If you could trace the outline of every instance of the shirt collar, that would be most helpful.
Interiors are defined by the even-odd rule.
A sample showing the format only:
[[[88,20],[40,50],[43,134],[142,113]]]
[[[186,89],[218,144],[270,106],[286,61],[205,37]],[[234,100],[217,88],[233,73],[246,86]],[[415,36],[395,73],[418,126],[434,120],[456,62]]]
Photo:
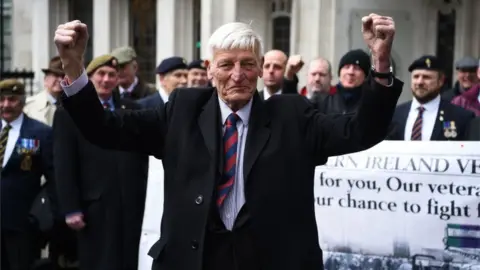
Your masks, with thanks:
[[[247,126],[249,120],[252,104],[253,97],[246,105],[236,112],[236,113],[240,118],[242,120],[243,124]],[[221,112],[222,120],[222,125],[225,125],[228,116],[233,112],[227,105],[219,96],[218,98]]]
[[[22,123],[23,123],[24,115],[22,112],[17,118],[10,123],[11,129],[12,130],[20,130]],[[3,118],[2,121],[2,130],[6,127],[7,123]]]
[[[428,102],[424,104],[420,104],[416,98],[414,97],[413,96],[411,110],[414,111],[418,111],[418,108],[422,105],[426,112],[427,111],[434,111],[438,109],[439,107],[441,98],[439,94],[437,97]]]
[[[110,105],[110,109],[113,110],[115,107],[113,100],[113,99],[112,95],[108,100],[102,100],[99,96],[99,99],[102,105],[105,101],[106,102]]]
[[[168,102],[169,96],[169,95],[166,90],[161,87],[159,89],[159,93],[164,103]]]
[[[119,85],[119,90],[121,94],[126,93],[124,92],[131,93],[133,90],[137,85],[139,80],[137,79],[139,78],[135,76],[134,81],[131,85],[127,88],[126,89],[120,86]]]
[[[55,105],[57,103],[57,99],[47,91],[46,92],[46,96],[47,100],[50,104]]]
[[[268,90],[266,86],[263,91],[264,91],[264,100],[266,100],[272,96]],[[279,89],[278,91],[273,94],[273,95],[277,95],[282,94],[282,89]]]

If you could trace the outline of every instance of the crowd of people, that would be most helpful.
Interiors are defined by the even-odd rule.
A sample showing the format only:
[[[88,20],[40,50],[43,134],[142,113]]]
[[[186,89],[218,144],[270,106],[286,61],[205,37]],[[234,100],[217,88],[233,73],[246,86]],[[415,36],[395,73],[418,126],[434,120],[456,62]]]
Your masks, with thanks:
[[[13,79],[4,78],[0,83],[1,133],[0,138],[1,194],[1,269],[8,270],[49,269],[116,270],[135,270],[138,264],[138,250],[143,218],[148,176],[148,161],[150,154],[163,159],[165,166],[176,171],[166,179],[183,181],[181,185],[171,184],[166,190],[177,195],[166,195],[165,215],[188,215],[183,197],[192,197],[192,207],[206,202],[207,192],[197,193],[187,188],[196,178],[205,178],[209,160],[197,153],[217,155],[204,134],[218,138],[214,126],[208,126],[212,118],[224,119],[222,103],[219,111],[202,118],[202,112],[208,112],[212,86],[223,90],[232,81],[242,86],[254,84],[253,103],[263,102],[275,114],[268,124],[253,120],[250,126],[269,125],[271,135],[257,131],[257,144],[269,137],[270,143],[292,150],[290,158],[297,157],[299,163],[305,158],[294,150],[311,137],[294,139],[297,123],[279,123],[279,119],[304,119],[293,115],[300,110],[312,115],[319,112],[335,119],[352,118],[378,117],[378,126],[364,131],[370,141],[348,146],[343,140],[312,144],[316,151],[325,151],[313,161],[302,164],[321,164],[328,155],[357,151],[375,144],[378,136],[388,140],[451,141],[480,141],[480,71],[478,59],[467,57],[456,62],[457,81],[453,89],[446,89],[444,69],[441,58],[431,55],[421,56],[410,64],[412,100],[392,108],[388,107],[397,101],[402,86],[391,73],[388,78],[375,70],[376,57],[361,50],[350,50],[339,60],[337,74],[340,82],[333,84],[333,72],[330,60],[319,57],[308,62],[306,84],[300,87],[297,73],[305,66],[300,55],[287,56],[285,52],[272,49],[257,60],[236,60],[235,56],[226,57],[212,68],[212,59],[186,61],[181,55],[163,59],[156,69],[160,87],[139,77],[137,55],[133,48],[125,46],[91,60],[82,73],[74,77],[65,62],[67,52],[53,58],[44,70],[44,90],[31,97],[26,96],[25,85]],[[267,177],[249,167],[251,178],[296,177],[287,170],[283,155],[267,147],[264,158],[270,157],[273,164],[260,160],[267,170],[279,169]],[[152,256],[158,260],[166,244],[173,250],[182,250],[174,240],[168,243],[160,241],[152,247]],[[177,219],[161,226],[163,231],[173,231],[172,226],[187,226],[190,218]],[[130,111],[137,112],[137,118],[100,118],[104,110],[131,117]],[[248,240],[250,235],[248,213],[240,234]],[[166,126],[151,124],[164,118],[168,119],[169,137],[162,133]],[[198,239],[189,241],[189,250],[197,250],[200,244]],[[216,227],[220,216],[209,217],[208,226]],[[238,109],[238,116],[246,123],[250,114]],[[263,79],[264,89],[255,89],[258,76]],[[206,235],[212,243],[218,237],[207,229]],[[388,81],[384,87],[371,78],[377,77]],[[296,96],[300,99],[271,98],[277,95]],[[92,104],[92,90],[102,110]],[[374,92],[388,102],[381,103],[369,92]],[[317,254],[313,246],[308,252],[298,253],[299,258],[305,254]],[[241,196],[236,200],[261,200],[255,196],[245,198]],[[366,102],[370,106],[378,106],[378,116],[374,108],[364,109]],[[255,46],[240,48],[251,54]],[[242,220],[245,207],[235,213]],[[157,114],[145,114],[146,109],[155,109]],[[230,70],[235,78],[223,79]],[[247,134],[248,126],[235,132]],[[246,157],[254,158],[247,145]],[[171,265],[182,258],[166,260]],[[392,93],[377,93],[390,91],[386,87],[396,88]],[[254,103],[251,112],[259,115]],[[389,124],[388,131],[381,126],[384,122]],[[295,165],[295,173],[305,166]],[[221,216],[227,228],[230,221]],[[260,73],[254,73],[256,65],[260,66]],[[75,84],[84,84],[78,89],[72,89]],[[232,221],[231,230],[237,226],[237,221]],[[331,125],[329,129],[334,130],[340,127]],[[279,180],[278,185],[290,186]],[[249,32],[248,27],[237,32]],[[310,172],[301,176],[311,178]],[[198,104],[189,100],[203,100]],[[253,216],[259,209],[251,209]],[[290,216],[301,217],[291,211]],[[199,130],[196,125],[207,125]],[[302,126],[307,134],[311,130]],[[314,129],[327,129],[326,125]],[[169,235],[174,239],[181,236]]]

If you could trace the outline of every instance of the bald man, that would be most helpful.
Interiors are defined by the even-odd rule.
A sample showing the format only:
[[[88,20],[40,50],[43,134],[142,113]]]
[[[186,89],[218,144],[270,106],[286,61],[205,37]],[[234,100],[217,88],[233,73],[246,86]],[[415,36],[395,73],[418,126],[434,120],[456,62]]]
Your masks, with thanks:
[[[307,85],[300,90],[300,94],[310,99],[313,97],[314,93],[330,93],[335,90],[335,87],[331,85],[332,77],[331,63],[327,59],[323,58],[316,58],[310,62],[309,67],[307,73]]]
[[[297,90],[298,79],[296,75],[303,65],[300,56],[293,56],[288,58],[286,54],[279,50],[271,50],[264,55],[263,70],[263,79],[265,87],[263,91],[259,93],[262,99],[267,100],[270,96],[278,94],[294,94],[298,93]]]

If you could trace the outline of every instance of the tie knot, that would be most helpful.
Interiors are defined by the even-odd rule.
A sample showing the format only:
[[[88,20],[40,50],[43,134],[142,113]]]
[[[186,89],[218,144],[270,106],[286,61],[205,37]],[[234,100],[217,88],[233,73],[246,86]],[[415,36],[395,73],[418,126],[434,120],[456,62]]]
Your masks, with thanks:
[[[238,115],[234,113],[232,113],[227,117],[226,124],[226,125],[231,126],[235,126],[238,120],[240,119]]]
[[[419,113],[423,113],[425,110],[426,109],[422,106],[419,106],[418,109]]]
[[[7,132],[13,127],[9,124],[8,124],[4,127],[4,131]]]
[[[106,101],[104,101],[103,104],[104,109],[110,109],[110,104]]]

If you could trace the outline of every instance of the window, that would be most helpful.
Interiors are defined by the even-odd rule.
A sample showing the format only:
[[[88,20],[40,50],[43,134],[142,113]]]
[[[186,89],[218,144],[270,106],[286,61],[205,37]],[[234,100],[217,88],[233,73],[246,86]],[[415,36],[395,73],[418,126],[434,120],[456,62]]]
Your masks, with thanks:
[[[456,11],[453,9],[450,13],[446,14],[439,11],[438,14],[437,42],[437,56],[441,56],[443,67],[445,71],[445,87],[451,88],[453,83],[453,67],[455,51],[455,39],[456,17]]]
[[[290,52],[290,39],[291,27],[290,29],[291,21],[290,15],[291,11],[291,1],[283,0],[272,0],[271,4],[272,24],[272,39],[273,49],[281,50],[288,55]]]
[[[194,41],[195,43],[193,48],[194,52],[193,54],[194,58],[194,60],[197,60],[201,58],[201,0],[193,0],[193,6],[194,4],[193,11],[193,17]]]
[[[87,24],[90,29],[93,29],[93,0],[84,0],[80,1],[74,0],[70,0],[69,5],[70,12],[69,16],[71,21],[77,19]],[[93,31],[89,31],[89,38],[86,49],[85,54],[85,66],[93,59],[93,41],[94,37],[93,35]]]
[[[285,16],[281,16],[283,17],[278,17],[274,19],[273,20],[273,49],[277,49],[282,51],[288,55],[290,51],[290,18]]]
[[[7,70],[11,68],[11,60],[12,54],[11,50],[12,40],[12,0],[5,0],[1,2],[2,6],[0,7],[1,11],[2,22],[0,28],[0,39],[1,48],[0,59],[0,63],[1,71]]]
[[[155,75],[155,70],[157,65],[156,60],[156,0],[146,0],[129,2],[135,5],[130,8],[131,13],[133,46],[137,54],[137,61],[139,66],[138,75],[140,78],[148,82],[153,83],[156,81]]]

